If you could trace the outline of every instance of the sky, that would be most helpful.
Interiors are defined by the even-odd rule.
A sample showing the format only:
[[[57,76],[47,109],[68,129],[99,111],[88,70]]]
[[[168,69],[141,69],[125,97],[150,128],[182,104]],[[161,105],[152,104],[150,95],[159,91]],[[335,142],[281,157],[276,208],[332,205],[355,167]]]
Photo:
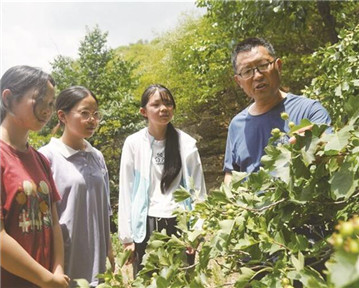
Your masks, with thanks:
[[[77,58],[78,47],[86,34],[86,26],[90,29],[98,25],[101,31],[108,32],[108,46],[114,48],[135,43],[141,40],[151,40],[176,27],[183,14],[198,15],[203,14],[203,9],[197,8],[194,1],[188,0],[180,2],[167,1],[157,2],[141,0],[143,2],[127,1],[98,2],[68,1],[16,1],[0,0],[0,18],[1,24],[0,47],[1,76],[9,68],[16,65],[28,65],[41,68],[47,72],[51,72],[51,62],[59,55]]]

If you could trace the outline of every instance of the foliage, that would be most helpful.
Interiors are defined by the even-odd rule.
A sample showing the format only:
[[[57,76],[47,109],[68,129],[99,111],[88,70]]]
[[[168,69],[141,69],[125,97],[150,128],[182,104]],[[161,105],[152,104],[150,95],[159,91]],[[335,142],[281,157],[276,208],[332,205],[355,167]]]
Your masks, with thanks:
[[[207,16],[208,20],[213,28],[213,36],[208,40],[212,42],[216,42],[223,46],[223,43],[230,43],[231,49],[238,42],[248,37],[263,37],[267,39],[276,47],[277,55],[284,60],[283,81],[283,86],[295,93],[299,93],[304,84],[309,83],[316,68],[307,65],[306,58],[317,49],[330,41],[328,33],[322,17],[319,15],[316,2],[312,1],[301,2],[295,1],[225,1],[200,0],[196,4],[201,7],[206,7],[208,11]],[[356,8],[354,3],[331,2],[326,3],[332,11],[341,11],[344,7],[352,11]],[[335,34],[345,25],[352,27],[352,24],[341,13],[336,13],[336,21]],[[228,66],[230,49],[227,49],[225,54],[222,54],[222,61]]]
[[[347,122],[359,109],[359,103],[358,99],[359,91],[359,69],[358,65],[359,61],[359,24],[354,29],[348,30],[344,30],[339,34],[340,41],[335,44],[321,48],[313,54],[312,65],[315,66],[320,74],[312,80],[312,84],[303,91],[306,94],[322,100],[336,126],[341,126]]]
[[[336,288],[349,287],[357,287],[359,284],[358,255],[359,257],[359,242],[358,238],[359,234],[359,215],[353,215],[355,216],[348,221],[339,223],[336,228],[337,232],[333,234],[329,240],[334,247],[334,252],[330,260],[326,264],[329,272],[330,282],[332,282]]]
[[[293,285],[301,285],[305,287],[335,287],[335,278],[325,277],[325,263],[330,257],[333,250],[328,240],[339,220],[344,221],[358,211],[359,175],[359,116],[355,116],[342,130],[321,137],[322,133],[327,129],[327,125],[314,125],[312,131],[306,131],[305,135],[296,135],[297,144],[269,145],[266,149],[267,153],[263,159],[264,167],[258,172],[249,175],[237,172],[231,186],[222,185],[220,189],[211,192],[205,202],[197,203],[193,212],[178,212],[178,226],[183,232],[181,237],[167,237],[164,232],[152,234],[144,260],[145,267],[133,283],[132,287],[211,287],[214,282],[216,286],[245,287],[282,287],[283,283],[289,282]],[[197,248],[197,255],[195,265],[191,267],[186,263],[185,250],[189,246]],[[200,218],[204,221],[203,230],[197,230],[192,227]],[[290,134],[309,123],[305,121],[300,125],[291,128]],[[177,191],[177,198],[181,200],[187,196],[185,191]],[[270,139],[272,144],[283,135],[277,134]],[[224,277],[219,279],[213,271],[219,271]],[[187,227],[188,222],[192,223],[191,228]],[[329,273],[334,273],[333,269],[329,268]]]

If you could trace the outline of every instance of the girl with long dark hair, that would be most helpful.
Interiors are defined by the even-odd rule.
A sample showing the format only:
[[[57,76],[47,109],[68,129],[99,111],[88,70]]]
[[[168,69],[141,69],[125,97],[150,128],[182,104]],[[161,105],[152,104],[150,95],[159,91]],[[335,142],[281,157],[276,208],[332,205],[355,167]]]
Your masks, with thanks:
[[[134,276],[143,268],[141,264],[149,238],[154,230],[160,231],[164,228],[169,236],[178,233],[176,226],[176,218],[173,213],[180,205],[174,201],[173,192],[181,186],[190,189],[190,180],[194,182],[195,189],[200,191],[199,195],[204,200],[206,191],[201,162],[196,144],[196,140],[181,130],[175,129],[171,122],[176,107],[174,99],[170,91],[164,86],[157,84],[148,87],[142,95],[140,113],[148,120],[148,126],[128,137],[123,146],[120,169],[119,220],[119,237],[125,248],[132,251],[133,272]],[[187,249],[188,254],[194,254],[193,249]]]

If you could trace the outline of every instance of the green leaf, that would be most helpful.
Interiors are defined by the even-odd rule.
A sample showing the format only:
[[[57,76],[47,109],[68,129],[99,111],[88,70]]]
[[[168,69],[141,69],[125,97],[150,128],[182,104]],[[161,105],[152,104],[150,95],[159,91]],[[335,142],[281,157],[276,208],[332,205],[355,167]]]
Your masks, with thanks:
[[[121,253],[119,255],[116,259],[117,259],[117,264],[118,264],[120,268],[122,268],[129,258],[132,252],[131,251],[126,249],[127,250],[125,250]]]
[[[252,269],[245,267],[243,267],[239,269],[238,274],[236,277],[235,287],[247,287],[248,284],[251,279],[255,273]]]
[[[149,240],[148,246],[146,246],[152,249],[156,249],[163,246],[165,243],[164,241],[158,240],[154,240],[152,238],[150,242]]]
[[[335,96],[340,96],[338,97],[342,96],[342,89],[341,85],[339,85],[335,88],[334,92],[335,90]]]
[[[345,146],[347,146],[351,135],[350,132],[350,127],[346,126],[338,132],[332,134],[328,134],[323,137],[323,141],[328,141],[328,142],[325,146],[325,151],[332,151],[339,152],[343,150]]]
[[[166,288],[168,287],[170,283],[164,278],[159,276],[156,280],[157,287],[160,288]]]
[[[278,147],[281,153],[280,153],[275,161],[274,165],[275,169],[273,171],[275,176],[280,178],[281,179],[287,184],[289,184],[290,180],[290,171],[291,153],[289,150],[284,147]]]
[[[232,230],[235,223],[235,220],[234,220],[228,219],[230,220],[223,220],[219,222],[220,230],[219,232],[222,233],[226,234],[230,234]]]
[[[292,271],[287,274],[289,278],[298,280],[302,283],[303,283],[304,287],[317,288],[329,288],[325,281],[324,281],[322,276],[315,270],[308,266],[299,272],[297,271]]]
[[[312,125],[312,122],[307,119],[302,119],[299,125],[296,125],[292,127],[288,133],[291,136],[300,129],[308,126]]]
[[[196,241],[198,241],[199,238],[203,238],[202,237],[203,232],[199,230],[195,230],[195,231],[188,232],[188,240],[192,243]]]
[[[212,192],[211,190],[211,196],[215,202],[220,203],[228,203],[228,199],[225,193],[221,191],[217,190],[213,190]]]
[[[296,270],[296,271],[300,272],[304,267],[304,257],[302,253],[300,252],[298,252],[298,258],[297,258],[293,255],[291,255],[291,261],[293,265]]]
[[[355,174],[353,170],[352,164],[347,162],[344,162],[339,168],[339,170],[333,174],[332,178],[328,181],[331,185],[331,189],[332,197],[335,200],[342,198],[348,199],[355,191],[355,189],[358,183],[358,181],[354,179],[355,175]]]
[[[355,79],[353,80],[352,81],[354,86],[359,87],[359,79]]]
[[[96,288],[112,288],[112,286],[108,284],[104,283],[102,283],[98,285],[97,284]]]
[[[185,188],[181,187],[181,189],[177,190],[173,193],[174,198],[176,202],[181,202],[189,198],[190,196],[191,198],[191,195]]]
[[[359,259],[357,255],[340,250],[340,251],[335,252],[333,256],[330,261],[326,263],[329,273],[329,278],[331,283],[333,283],[336,288],[349,287],[355,287],[353,286],[348,286],[359,280]]]
[[[74,280],[76,283],[78,287],[79,288],[90,288],[90,286],[87,280],[85,279],[74,279]]]

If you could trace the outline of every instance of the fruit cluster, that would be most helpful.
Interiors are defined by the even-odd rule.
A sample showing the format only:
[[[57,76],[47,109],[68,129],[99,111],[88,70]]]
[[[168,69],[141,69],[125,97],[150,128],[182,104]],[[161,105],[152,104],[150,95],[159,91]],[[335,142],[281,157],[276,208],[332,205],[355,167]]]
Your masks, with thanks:
[[[342,249],[347,252],[355,254],[359,254],[359,215],[354,215],[349,221],[343,222],[345,221],[340,221],[338,225],[336,226],[337,232],[333,234],[329,240],[329,243],[333,245],[337,249]]]

